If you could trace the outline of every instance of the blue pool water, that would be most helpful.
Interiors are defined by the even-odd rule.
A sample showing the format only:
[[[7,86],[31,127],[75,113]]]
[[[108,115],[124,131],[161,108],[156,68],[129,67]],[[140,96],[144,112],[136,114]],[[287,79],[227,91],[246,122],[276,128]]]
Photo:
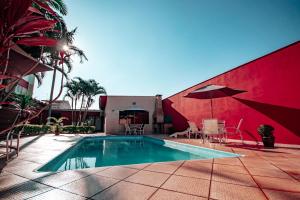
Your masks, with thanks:
[[[107,166],[123,165],[147,163],[158,162],[162,162],[184,160],[196,160],[216,158],[227,157],[236,157],[240,155],[231,153],[205,148],[163,140],[153,138],[144,136],[105,136],[103,137],[88,137],[81,140],[73,146],[37,170],[41,172],[51,171],[53,172],[60,171]]]

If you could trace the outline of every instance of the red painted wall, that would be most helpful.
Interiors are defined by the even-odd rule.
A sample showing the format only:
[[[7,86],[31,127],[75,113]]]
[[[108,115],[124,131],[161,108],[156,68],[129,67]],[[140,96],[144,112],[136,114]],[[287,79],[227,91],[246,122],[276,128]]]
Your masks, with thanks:
[[[237,89],[247,90],[247,92],[239,94],[233,97],[226,97],[213,100],[214,112],[215,117],[226,120],[226,126],[235,126],[242,117],[244,121],[241,128],[242,129],[245,140],[260,141],[260,137],[257,133],[256,129],[261,124],[269,124],[275,127],[275,131],[276,143],[293,144],[300,144],[300,41],[295,43],[260,58],[233,69],[178,93],[163,100],[163,106],[165,115],[171,115],[176,131],[185,130],[188,126],[186,121],[189,120],[196,122],[199,126],[203,118],[210,118],[210,100],[194,99],[183,97],[194,90],[209,84],[225,85]]]

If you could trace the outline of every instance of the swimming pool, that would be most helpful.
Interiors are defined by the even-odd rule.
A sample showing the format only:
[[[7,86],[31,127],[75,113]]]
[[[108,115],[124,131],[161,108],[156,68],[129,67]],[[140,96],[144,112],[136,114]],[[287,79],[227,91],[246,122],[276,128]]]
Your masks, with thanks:
[[[197,160],[227,157],[236,157],[240,155],[237,154],[189,145],[145,136],[100,136],[98,137],[87,137],[80,140],[76,144],[59,155],[38,169],[39,172],[51,172],[98,167],[109,166],[124,165],[159,162],[166,162],[182,160]]]

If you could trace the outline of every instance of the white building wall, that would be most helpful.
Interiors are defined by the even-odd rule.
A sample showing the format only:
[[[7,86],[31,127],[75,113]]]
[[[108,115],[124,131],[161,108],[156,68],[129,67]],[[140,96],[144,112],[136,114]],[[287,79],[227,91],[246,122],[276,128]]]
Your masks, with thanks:
[[[133,105],[134,101],[135,102],[137,107],[142,108],[150,113],[149,114],[149,124],[145,124],[144,131],[145,129],[145,134],[153,133],[152,132],[153,128],[152,123],[153,125],[153,114],[155,107],[155,96],[108,96],[106,105],[105,110],[105,132],[109,134],[124,134],[124,125],[120,124],[119,123],[119,111],[124,110],[128,108]]]

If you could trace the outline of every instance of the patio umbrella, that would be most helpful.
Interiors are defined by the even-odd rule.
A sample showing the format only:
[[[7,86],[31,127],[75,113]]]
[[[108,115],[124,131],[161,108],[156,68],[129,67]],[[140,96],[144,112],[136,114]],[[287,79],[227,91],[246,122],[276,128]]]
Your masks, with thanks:
[[[211,116],[213,119],[213,104],[212,100],[215,98],[220,98],[224,97],[231,96],[241,93],[246,92],[245,90],[235,89],[225,86],[219,85],[215,85],[211,84],[213,85],[208,85],[200,88],[186,95],[185,97],[191,98],[202,99],[210,99],[211,112]]]
[[[121,111],[125,116],[129,117],[133,117],[134,123],[135,124],[136,115],[139,113],[143,113],[148,112],[148,111],[135,105],[133,105],[124,110],[121,110]]]

